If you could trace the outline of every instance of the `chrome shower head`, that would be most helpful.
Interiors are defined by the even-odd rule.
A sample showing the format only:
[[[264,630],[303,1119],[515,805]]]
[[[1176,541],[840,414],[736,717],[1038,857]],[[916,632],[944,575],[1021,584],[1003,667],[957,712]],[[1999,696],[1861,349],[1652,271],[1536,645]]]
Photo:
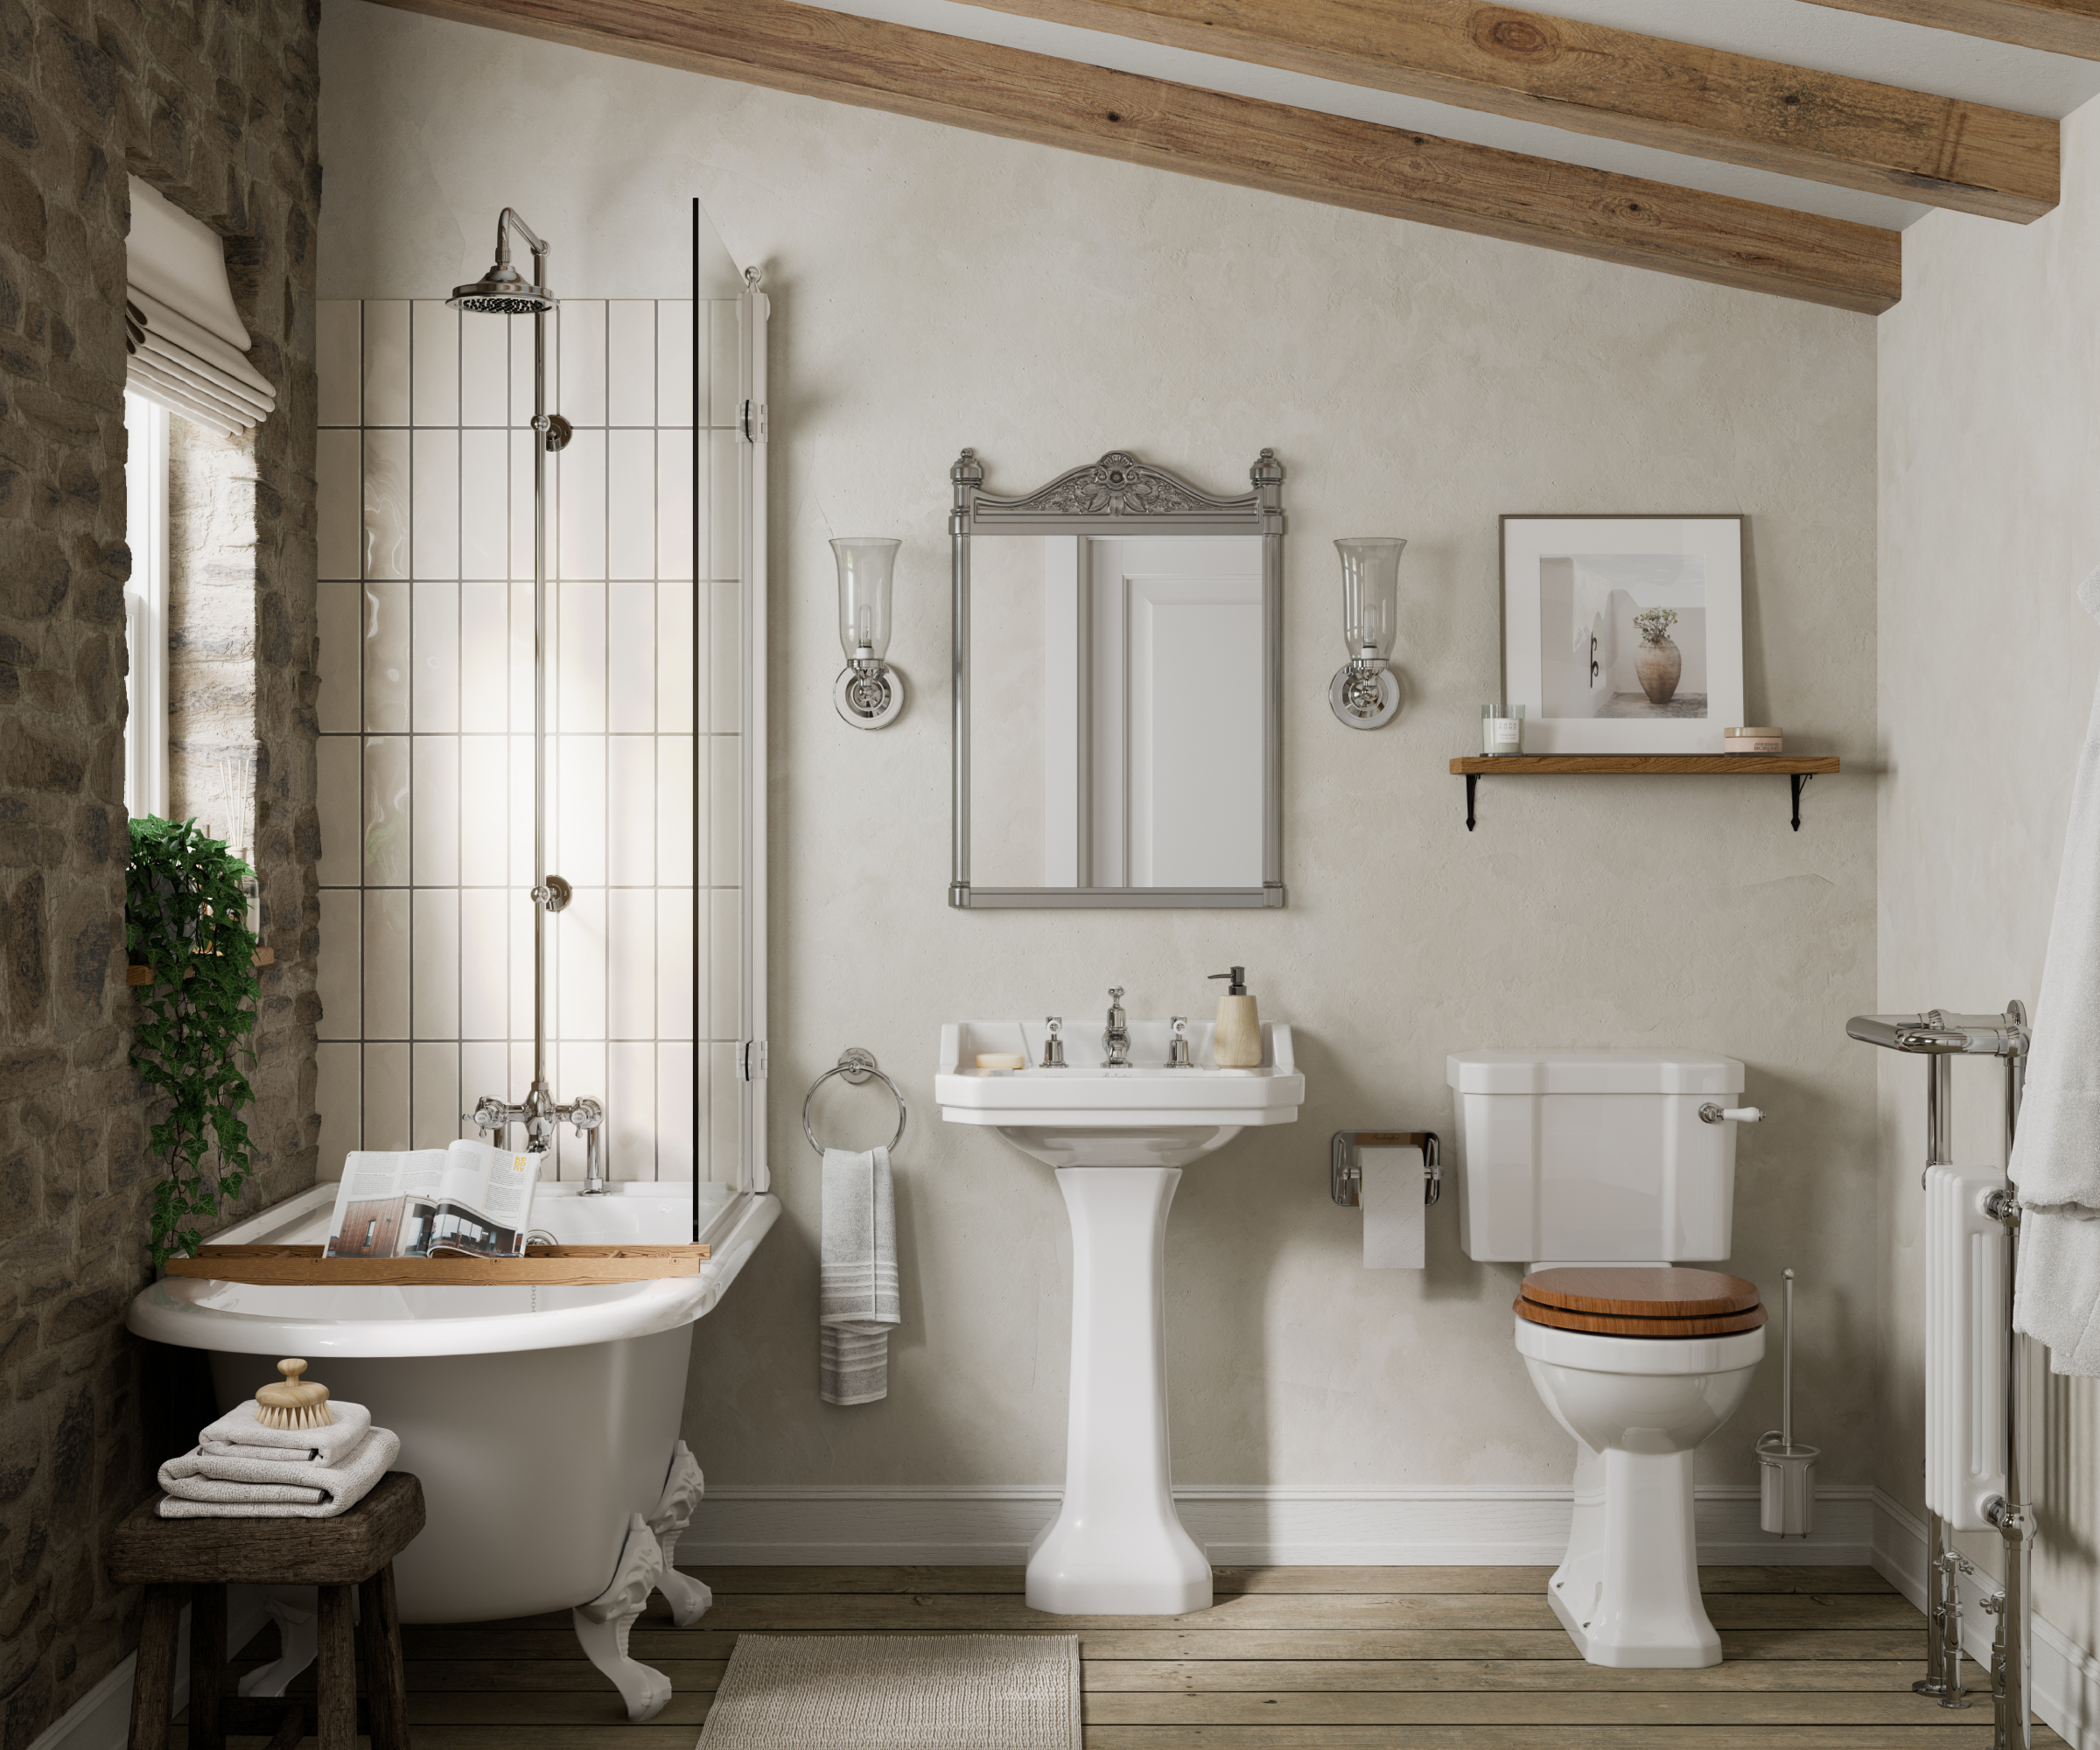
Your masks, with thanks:
[[[553,310],[557,302],[545,284],[544,258],[550,248],[508,206],[500,216],[495,262],[484,280],[456,287],[447,302],[451,307],[467,312],[509,316],[542,313]],[[514,224],[529,243],[534,257],[535,280],[528,282],[511,266],[509,232]]]

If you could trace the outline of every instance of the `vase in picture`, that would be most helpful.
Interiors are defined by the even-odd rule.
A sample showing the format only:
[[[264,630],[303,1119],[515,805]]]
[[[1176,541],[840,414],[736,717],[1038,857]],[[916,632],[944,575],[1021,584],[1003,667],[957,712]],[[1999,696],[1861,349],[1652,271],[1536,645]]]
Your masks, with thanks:
[[[1634,654],[1634,670],[1649,704],[1659,707],[1670,704],[1680,682],[1683,666],[1683,652],[1668,634],[1678,617],[1675,609],[1649,609],[1633,616],[1642,640]]]

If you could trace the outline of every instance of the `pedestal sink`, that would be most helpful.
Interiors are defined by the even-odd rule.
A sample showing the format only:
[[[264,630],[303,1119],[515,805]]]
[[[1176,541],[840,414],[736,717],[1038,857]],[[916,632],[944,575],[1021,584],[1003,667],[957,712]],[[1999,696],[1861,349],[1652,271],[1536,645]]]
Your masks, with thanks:
[[[1229,1143],[1244,1127],[1294,1123],[1306,1086],[1294,1064],[1289,1026],[1264,1024],[1264,1063],[1258,1069],[1220,1070],[1210,1062],[1210,1026],[1191,1028],[1192,1068],[1168,1068],[1169,1024],[1131,1022],[1131,1065],[1109,1068],[1093,1029],[1076,1030],[1063,1040],[1068,1068],[977,1070],[977,1054],[1018,1054],[1032,1067],[1044,1057],[1045,1029],[1037,1024],[974,1022],[944,1026],[934,1095],[947,1122],[992,1126],[1028,1154],[1054,1167],[1073,1229],[1074,1284],[1067,1473],[1061,1510],[1031,1546],[1026,1601],[1043,1612],[1083,1614],[1177,1614],[1208,1607],[1213,1600],[1209,1564],[1180,1523],[1172,1502],[1163,1340],[1164,1242],[1167,1214],[1184,1166]]]

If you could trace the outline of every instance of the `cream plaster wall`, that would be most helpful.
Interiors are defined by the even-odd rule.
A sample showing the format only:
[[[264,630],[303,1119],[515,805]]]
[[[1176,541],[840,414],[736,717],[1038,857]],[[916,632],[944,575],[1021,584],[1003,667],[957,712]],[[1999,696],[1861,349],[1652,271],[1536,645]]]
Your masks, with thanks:
[[[2100,668],[2100,633],[2073,593],[2100,558],[2100,337],[2092,320],[2093,288],[2100,284],[2100,105],[2090,104],[2064,122],[2064,200],[2056,211],[2026,228],[1936,214],[1906,232],[1904,299],[1880,322],[1880,480],[1879,710],[1885,770],[1880,793],[1880,1002],[1882,1011],[1997,1010],[2015,996],[2032,1006],[2040,983],[2072,776]],[[1922,1415],[1919,1167],[1924,1158],[1922,1068],[1879,1053],[1880,1085],[1884,1430],[1878,1482],[1919,1513]],[[2087,1648],[2100,1635],[2100,1395],[2089,1382],[2049,1381],[2042,1418],[2041,1520],[2035,1608]],[[2002,1075],[1993,1063],[1956,1062],[1956,1155],[1962,1161],[2001,1162]],[[1965,1541],[1970,1555],[1998,1569],[1993,1536]]]
[[[1068,1236],[1052,1176],[987,1132],[942,1127],[929,1102],[936,1029],[945,1018],[1097,1013],[1117,983],[1138,1016],[1203,1010],[1209,971],[1243,962],[1267,1016],[1295,1022],[1311,1093],[1295,1128],[1248,1135],[1185,1178],[1172,1222],[1168,1318],[1178,1477],[1191,1483],[1565,1484],[1571,1456],[1513,1354],[1508,1307],[1519,1271],[1460,1256],[1452,1198],[1432,1214],[1426,1273],[1363,1272],[1358,1217],[1327,1200],[1326,1138],[1338,1127],[1452,1126],[1443,1055],[1463,1046],[1676,1044],[1740,1055],[1770,1121],[1742,1141],[1735,1267],[1772,1286],[1786,1264],[1802,1273],[1802,1421],[1836,1483],[1866,1480],[1874,1446],[1873,1066],[1841,1026],[1873,993],[1873,794],[1853,777],[1817,781],[1794,835],[1779,780],[1592,779],[1484,783],[1474,835],[1446,760],[1477,745],[1478,705],[1498,691],[1497,513],[1694,509],[1749,513],[1748,708],[1803,746],[1866,763],[1873,752],[1873,330],[1864,318],[533,44],[342,0],[326,9],[324,296],[427,296],[480,266],[486,222],[509,199],[556,236],[564,284],[598,296],[681,294],[686,199],[697,192],[735,262],[766,262],[774,304],[773,1129],[787,1217],[698,1337],[688,1422],[712,1480],[1039,1483],[1061,1475]],[[956,914],[948,909],[947,466],[969,444],[1006,491],[1120,445],[1231,491],[1264,444],[1287,465],[1287,910],[1250,914]],[[815,1396],[816,1166],[796,1124],[804,1088],[850,1043],[872,1047],[914,1101],[898,1166],[905,1314],[886,1404],[827,1409]],[[1408,704],[1395,728],[1353,734],[1332,720],[1323,691],[1341,655],[1334,537],[1369,529],[1408,536],[1399,651]],[[896,659],[914,689],[905,718],[878,735],[838,724],[831,535],[901,536]],[[1702,1463],[1709,1480],[1750,1480],[1754,1437],[1776,1419],[1776,1367]],[[889,1108],[871,1088],[826,1108],[835,1133],[885,1134]]]

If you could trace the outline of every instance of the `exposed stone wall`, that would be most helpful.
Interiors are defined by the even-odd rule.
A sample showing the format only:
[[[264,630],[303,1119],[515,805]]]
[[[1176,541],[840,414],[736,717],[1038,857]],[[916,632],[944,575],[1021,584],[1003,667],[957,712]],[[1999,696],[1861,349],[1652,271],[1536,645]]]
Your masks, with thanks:
[[[234,294],[255,341],[251,359],[279,388],[279,411],[224,466],[226,502],[247,518],[245,539],[220,544],[208,598],[175,631],[248,666],[256,838],[276,967],[264,973],[255,1111],[262,1200],[312,1181],[317,818],[314,808],[313,244],[320,186],[316,143],[318,4],[297,0],[0,0],[0,1750],[19,1750],[120,1660],[135,1639],[136,1600],[102,1577],[102,1533],[146,1492],[156,1441],[144,1410],[181,1368],[124,1334],[123,1306],[148,1276],[143,1249],[153,1166],[144,1146],[148,1115],[127,1060],[129,999],[122,979],[124,641],[123,326],[129,169],[226,236]]]

